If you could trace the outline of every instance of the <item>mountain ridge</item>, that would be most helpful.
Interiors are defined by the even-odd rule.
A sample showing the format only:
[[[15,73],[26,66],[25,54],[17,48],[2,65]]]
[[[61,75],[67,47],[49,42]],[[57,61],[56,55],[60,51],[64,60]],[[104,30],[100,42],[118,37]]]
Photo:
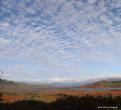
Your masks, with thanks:
[[[108,78],[110,79],[105,79],[97,81],[96,82],[84,85],[80,86],[83,88],[83,87],[86,88],[121,88],[121,78]]]

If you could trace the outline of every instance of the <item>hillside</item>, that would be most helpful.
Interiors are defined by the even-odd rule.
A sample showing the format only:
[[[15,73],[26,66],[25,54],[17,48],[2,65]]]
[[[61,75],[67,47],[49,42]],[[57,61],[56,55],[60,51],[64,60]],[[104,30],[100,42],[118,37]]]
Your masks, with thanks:
[[[89,88],[121,88],[121,80],[119,79],[109,79],[107,80],[103,80],[99,81],[89,84],[87,84],[80,87]]]
[[[72,86],[58,86],[58,83],[57,85],[55,84],[47,84],[41,83],[37,84],[33,84],[20,82],[16,82],[4,80],[0,80],[0,92],[4,91],[2,92],[6,93],[4,92],[9,93],[36,93],[46,91],[51,91],[68,90],[72,89],[70,90],[85,90],[82,88],[119,88],[120,90],[121,86],[121,80],[119,79],[110,79],[106,80],[102,80],[94,82],[88,82],[88,84],[84,84],[80,86],[77,85],[79,84],[75,85],[77,84],[72,84]],[[82,89],[79,88],[81,87]]]
[[[22,92],[27,91],[27,87],[29,87],[27,84],[16,82],[5,80],[1,80],[0,78],[0,91],[5,92],[3,93],[7,92],[5,93],[11,93],[9,92],[14,93],[20,92],[18,93]]]
[[[48,90],[55,88],[54,86],[47,84],[40,83],[38,84],[29,83],[19,82],[10,81],[6,80],[1,80],[0,78],[0,92],[2,92],[6,93],[4,92],[9,93],[24,93],[37,92],[41,91]]]

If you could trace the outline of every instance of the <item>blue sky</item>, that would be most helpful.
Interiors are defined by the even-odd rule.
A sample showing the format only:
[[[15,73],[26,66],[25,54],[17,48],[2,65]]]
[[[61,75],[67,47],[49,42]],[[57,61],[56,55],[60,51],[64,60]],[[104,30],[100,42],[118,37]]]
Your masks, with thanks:
[[[107,77],[121,77],[121,0],[0,0],[0,70],[5,71],[4,78],[11,80],[24,81],[80,81],[90,79],[100,78]]]

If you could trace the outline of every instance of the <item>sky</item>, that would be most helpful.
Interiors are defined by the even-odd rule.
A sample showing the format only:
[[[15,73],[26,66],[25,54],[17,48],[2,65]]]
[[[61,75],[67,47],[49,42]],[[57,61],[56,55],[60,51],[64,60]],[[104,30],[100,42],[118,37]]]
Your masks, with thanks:
[[[106,77],[121,77],[121,0],[0,0],[0,70],[4,72],[4,79],[20,81],[81,81],[89,79],[99,78]]]

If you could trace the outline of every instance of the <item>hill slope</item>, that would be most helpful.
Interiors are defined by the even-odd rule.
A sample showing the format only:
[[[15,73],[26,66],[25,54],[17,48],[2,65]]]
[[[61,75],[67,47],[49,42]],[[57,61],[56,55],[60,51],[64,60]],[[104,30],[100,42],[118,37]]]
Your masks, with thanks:
[[[29,84],[31,83],[17,82],[5,80],[1,80],[0,78],[0,92],[4,91],[2,92],[6,93],[4,92],[9,93],[25,93],[34,92],[43,91],[49,89],[54,88],[54,86],[47,84],[39,83],[41,84],[31,84],[33,83]]]
[[[18,93],[22,92],[27,91],[28,87],[28,85],[23,83],[15,82],[11,81],[3,80],[0,79],[0,91],[4,92],[8,93],[6,92],[11,92],[13,93],[20,92]]]
[[[102,87],[109,88],[121,88],[121,80],[120,79],[116,80],[118,79],[110,79],[108,80],[104,80],[98,81],[94,83],[88,84],[82,86],[80,87],[89,88],[104,88]]]

